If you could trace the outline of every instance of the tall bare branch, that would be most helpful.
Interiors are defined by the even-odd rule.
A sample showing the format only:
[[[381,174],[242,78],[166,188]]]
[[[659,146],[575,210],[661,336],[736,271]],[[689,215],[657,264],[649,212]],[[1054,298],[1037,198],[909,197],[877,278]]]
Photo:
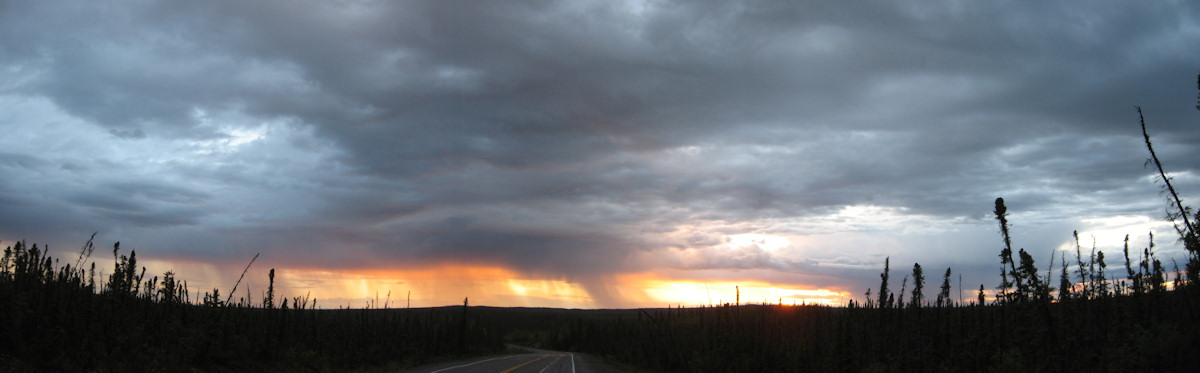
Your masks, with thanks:
[[[1188,212],[1185,208],[1175,189],[1171,183],[1171,179],[1166,175],[1164,169],[1153,148],[1145,123],[1141,107],[1137,105],[1137,109],[1145,143],[1150,153],[1152,162],[1160,173],[1160,177],[1164,183],[1183,221],[1186,231],[1186,235],[1195,235],[1195,229],[1188,216]]]

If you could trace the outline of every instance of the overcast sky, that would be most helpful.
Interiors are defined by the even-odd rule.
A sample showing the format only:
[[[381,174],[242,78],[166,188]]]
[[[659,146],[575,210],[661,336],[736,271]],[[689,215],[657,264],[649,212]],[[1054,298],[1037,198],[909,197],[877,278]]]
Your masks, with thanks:
[[[1032,2],[895,1],[877,2],[666,1],[474,2],[444,1],[108,2],[0,1],[0,246],[26,238],[68,256],[94,231],[102,248],[117,240],[146,258],[215,265],[235,274],[254,253],[263,253],[258,266],[343,272],[462,265],[493,265],[525,278],[562,281],[586,292],[585,306],[633,306],[615,279],[638,272],[696,281],[749,281],[860,294],[877,283],[885,256],[902,273],[919,261],[936,283],[947,266],[963,276],[966,290],[996,286],[1001,243],[991,211],[996,196],[1009,202],[1015,245],[1029,249],[1044,269],[1054,250],[1073,246],[1073,229],[1106,251],[1118,248],[1125,233],[1139,249],[1154,229],[1161,255],[1184,258],[1163,218],[1166,204],[1146,160],[1135,105],[1142,105],[1156,148],[1188,203],[1200,198],[1200,113],[1195,110],[1200,69],[1200,3],[1194,1]]]

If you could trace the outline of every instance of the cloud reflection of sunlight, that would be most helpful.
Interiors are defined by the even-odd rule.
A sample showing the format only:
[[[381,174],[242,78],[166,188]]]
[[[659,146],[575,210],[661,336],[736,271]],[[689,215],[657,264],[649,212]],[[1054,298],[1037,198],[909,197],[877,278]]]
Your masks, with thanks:
[[[461,304],[464,298],[469,298],[471,304],[508,307],[529,306],[572,308],[593,308],[591,297],[578,285],[559,279],[542,279],[532,278],[504,268],[478,265],[445,264],[423,268],[388,270],[368,270],[333,272],[319,270],[289,269],[277,271],[277,284],[286,292],[302,294],[310,292],[315,297],[330,300],[323,307],[347,306],[358,308],[376,296],[391,293],[390,307],[406,307],[410,291],[413,308]]]

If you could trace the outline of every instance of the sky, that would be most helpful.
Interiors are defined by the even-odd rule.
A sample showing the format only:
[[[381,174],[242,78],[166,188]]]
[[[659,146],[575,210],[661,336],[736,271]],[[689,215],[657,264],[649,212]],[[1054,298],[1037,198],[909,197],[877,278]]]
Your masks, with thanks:
[[[465,2],[461,1],[103,2],[0,0],[0,247],[22,240],[47,245],[59,258],[73,258],[94,231],[98,248],[92,255],[101,271],[112,265],[111,243],[136,252],[152,276],[171,269],[194,290],[217,288],[226,295],[250,259],[259,253],[237,294],[262,297],[270,268],[277,269],[277,293],[318,297],[319,307],[362,307],[375,298],[391,307],[462,304],[585,308],[715,304],[741,302],[844,303],[878,287],[885,258],[890,258],[893,291],[915,262],[924,266],[929,290],[940,285],[945,268],[951,268],[955,293],[971,299],[980,286],[997,287],[1001,239],[991,211],[998,196],[1008,203],[1014,248],[1028,249],[1042,269],[1075,250],[1072,232],[1079,231],[1085,253],[1095,244],[1116,268],[1125,234],[1134,250],[1146,247],[1152,231],[1160,258],[1185,258],[1164,213],[1167,206],[1143,143],[1135,105],[1142,106],[1156,150],[1187,204],[1200,196],[1200,112],[1196,112],[1200,49],[1200,3],[1192,1],[887,1],[583,1]]]

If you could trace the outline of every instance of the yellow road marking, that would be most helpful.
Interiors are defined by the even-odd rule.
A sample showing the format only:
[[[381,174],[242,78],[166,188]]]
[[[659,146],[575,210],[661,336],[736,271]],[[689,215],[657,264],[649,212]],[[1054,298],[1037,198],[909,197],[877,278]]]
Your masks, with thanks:
[[[544,355],[536,359],[532,360],[526,362],[510,368],[503,371],[500,373],[510,373],[520,368],[546,358],[550,356],[551,355]]]
[[[556,363],[561,359],[563,355],[557,355],[554,361],[550,362],[546,367],[539,371],[539,373],[544,373],[545,371]]]

